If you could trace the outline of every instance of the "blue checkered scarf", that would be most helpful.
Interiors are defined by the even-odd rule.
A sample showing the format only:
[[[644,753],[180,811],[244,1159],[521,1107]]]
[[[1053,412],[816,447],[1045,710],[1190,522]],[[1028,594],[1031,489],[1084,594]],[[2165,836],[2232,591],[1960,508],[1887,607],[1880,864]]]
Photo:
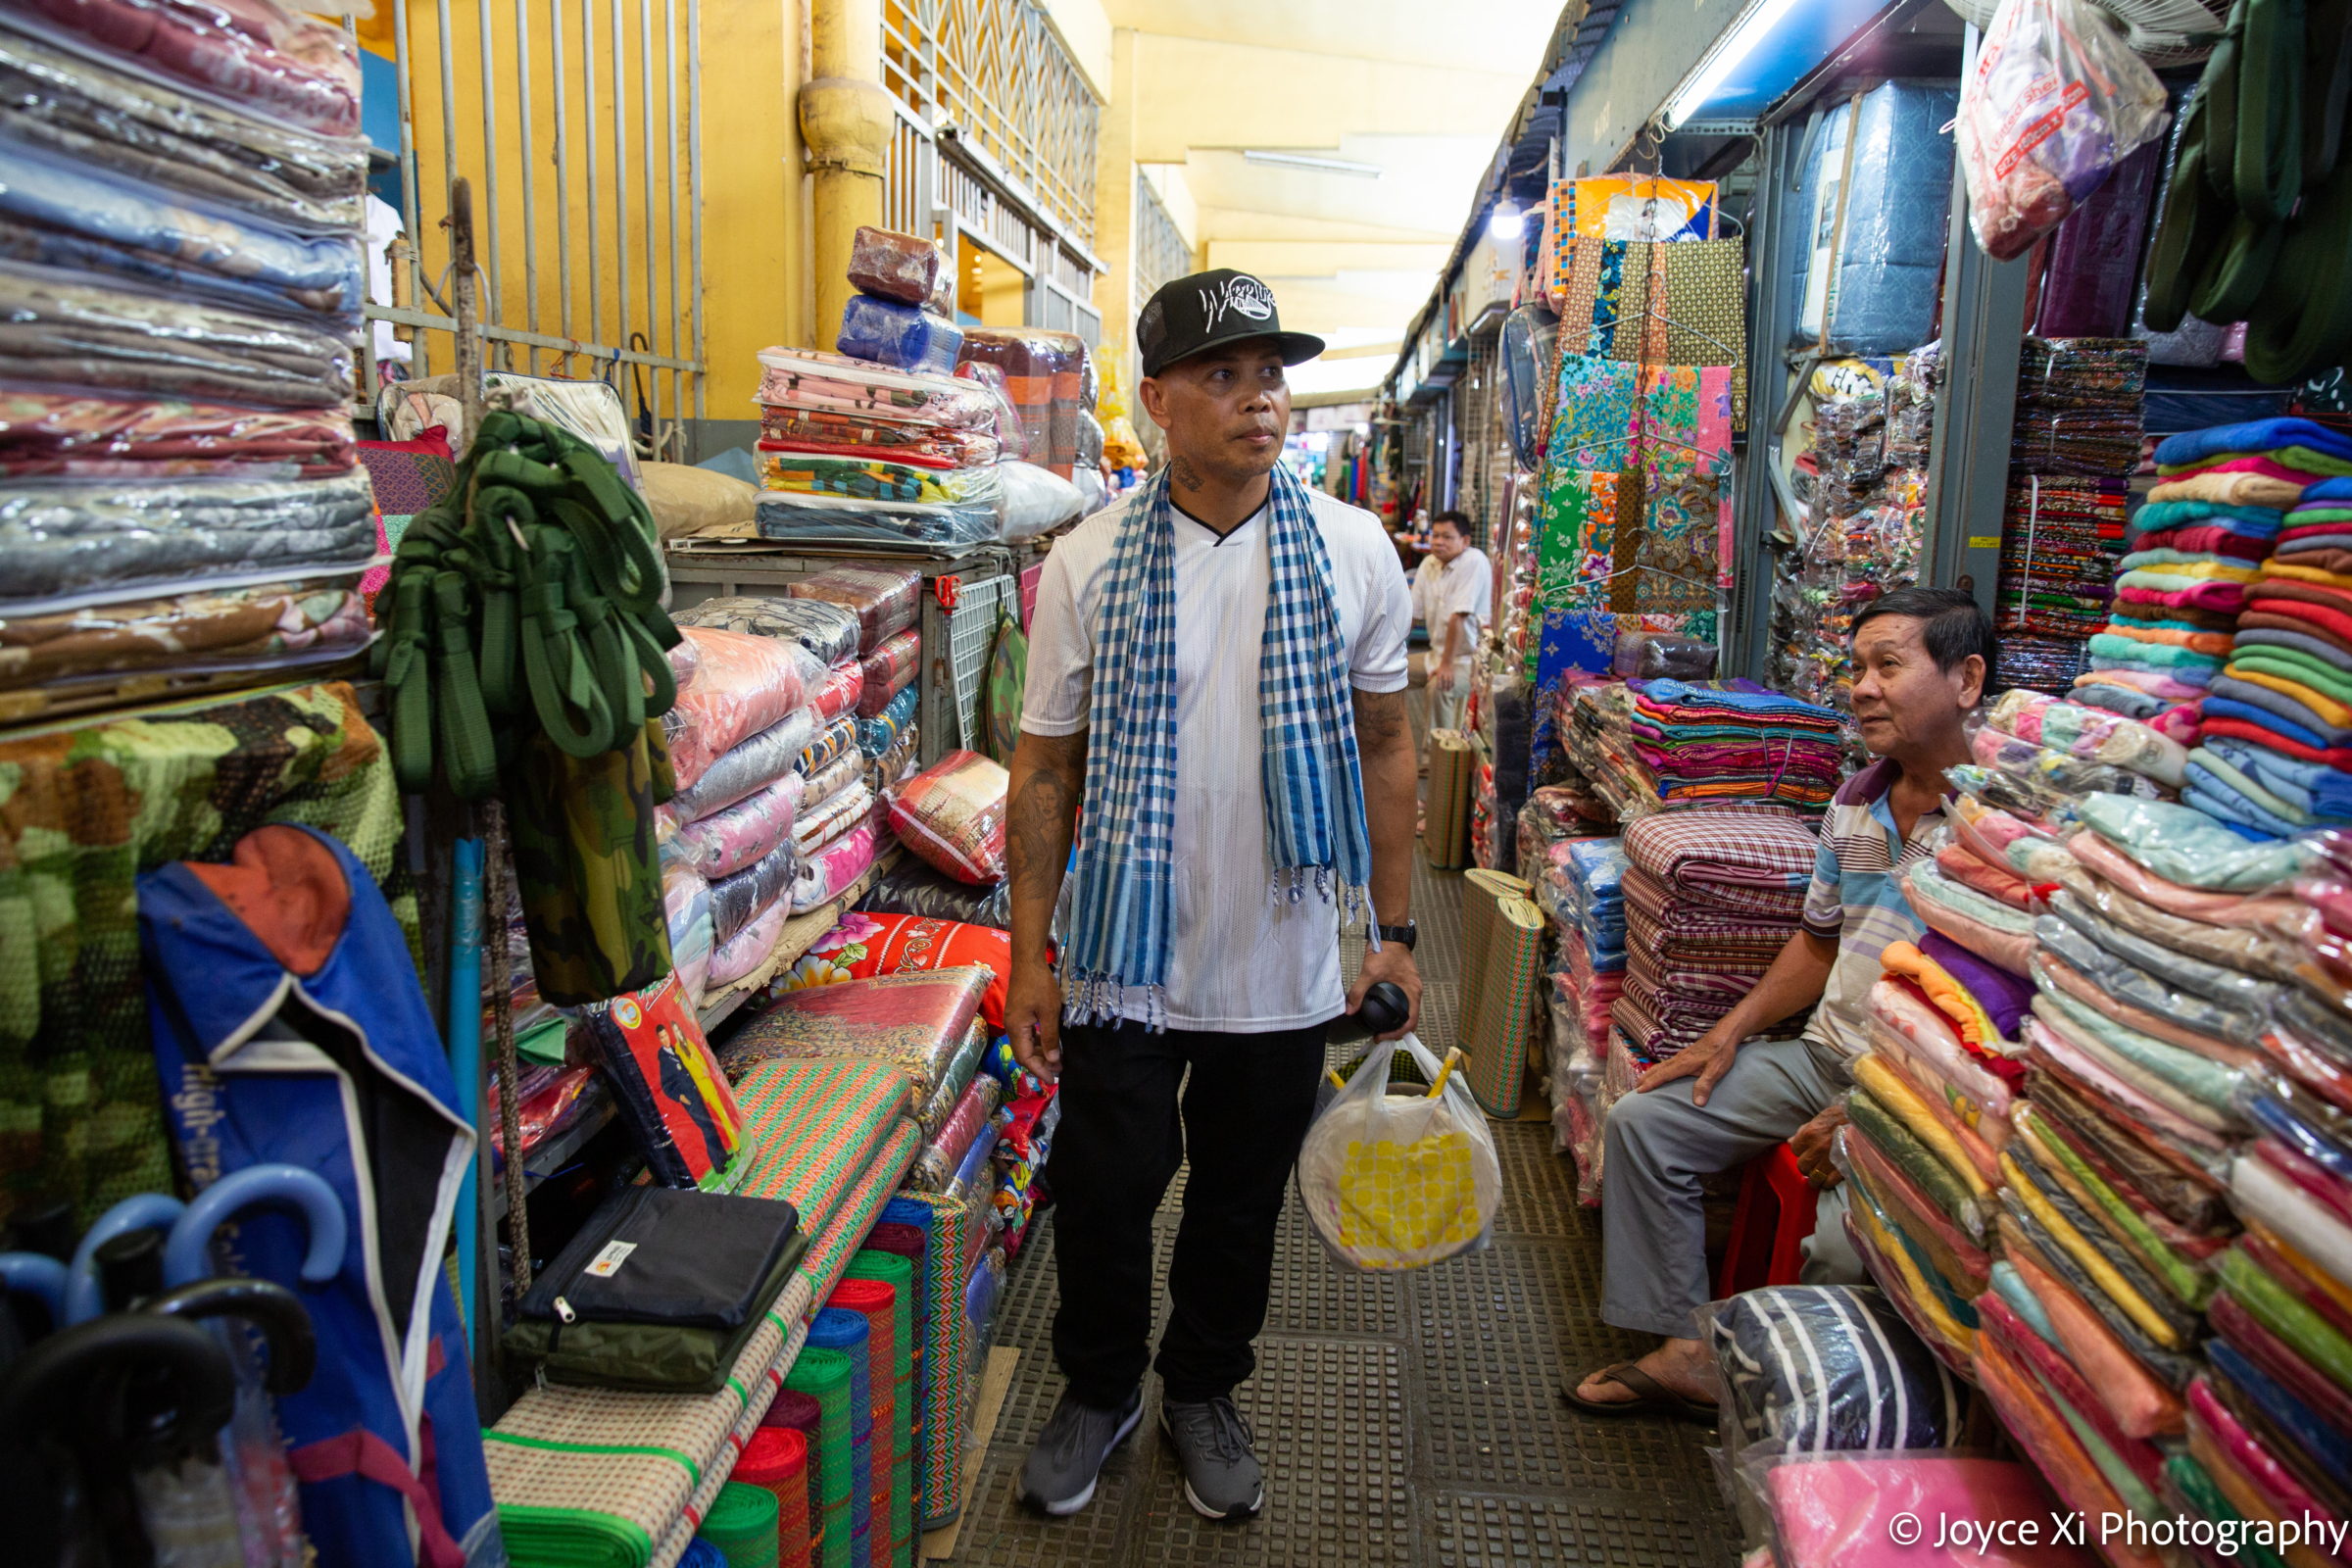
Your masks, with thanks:
[[[1164,469],[1122,516],[1097,626],[1086,791],[1062,980],[1070,1022],[1116,1022],[1126,987],[1146,990],[1149,1028],[1164,1030],[1172,924],[1172,842],[1176,774],[1174,540],[1168,476]],[[1271,581],[1260,658],[1261,777],[1273,896],[1298,901],[1309,882],[1349,920],[1369,905],[1370,852],[1347,664],[1328,552],[1314,523],[1307,492],[1286,466],[1273,469],[1267,526]]]

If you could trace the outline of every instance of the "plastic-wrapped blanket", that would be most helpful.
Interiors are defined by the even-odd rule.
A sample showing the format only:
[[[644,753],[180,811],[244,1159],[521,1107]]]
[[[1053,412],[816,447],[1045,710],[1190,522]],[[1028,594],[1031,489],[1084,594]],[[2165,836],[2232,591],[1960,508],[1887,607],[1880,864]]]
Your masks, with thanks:
[[[921,655],[919,636],[911,629],[892,634],[864,656],[861,662],[861,693],[857,709],[861,718],[878,717],[899,694],[910,688],[919,673]]]
[[[2034,1167],[2065,1193],[2178,1301],[2193,1310],[2202,1310],[2215,1286],[2208,1259],[2175,1248],[2117,1189],[2108,1185],[2090,1161],[2052,1127],[2034,1117],[2028,1106],[2017,1111],[2017,1130],[2030,1141]]]
[[[1964,1414],[1963,1394],[1948,1373],[1912,1338],[1880,1291],[1864,1287],[1800,1287],[1759,1289],[1711,1305],[1700,1312],[1700,1337],[1714,1355],[1722,1381],[1726,1448],[1790,1454],[1864,1448],[1933,1448],[1947,1446],[1959,1437]]]
[[[993,467],[951,466],[937,461],[844,452],[802,442],[763,440],[758,445],[762,489],[780,495],[826,497],[862,501],[966,507],[991,505],[1002,495],[1002,478]]]
[[[794,846],[785,842],[743,870],[711,882],[710,899],[714,945],[723,948],[733,937],[778,902],[793,883],[798,861]]]
[[[1931,1454],[1914,1458],[1856,1452],[1776,1465],[1767,1472],[1765,1486],[1779,1538],[1779,1568],[1874,1568],[1884,1560],[1886,1541],[1896,1520],[2034,1520],[2047,1511],[2046,1495],[2031,1465],[2008,1461]],[[2053,1568],[2074,1558],[1996,1548],[1997,1555],[1983,1558],[2024,1568]],[[1934,1559],[1923,1550],[1918,1559],[1924,1564]]]
[[[662,872],[664,905],[675,973],[692,1006],[701,1007],[714,945],[708,882],[679,863],[665,861]]]
[[[759,969],[776,947],[791,912],[788,900],[780,898],[760,911],[733,936],[712,951],[707,983],[711,990],[733,985]]]
[[[1801,186],[1815,210],[1793,227],[1813,242],[1810,262],[1797,264],[1806,280],[1798,331],[1834,354],[1904,354],[1931,337],[1944,239],[1941,222],[1952,176],[1951,156],[1940,130],[1953,117],[1959,96],[1950,88],[1890,80],[1862,97],[1859,107],[1841,102],[1826,116]]]
[[[959,503],[873,500],[824,494],[763,493],[755,510],[760,538],[802,545],[951,555],[996,540],[999,532],[1002,486],[992,470],[980,470],[989,476],[982,484],[996,493]]]
[[[946,1192],[955,1180],[974,1143],[990,1125],[1003,1089],[993,1077],[981,1076],[968,1083],[944,1127],[919,1152],[909,1178],[910,1187],[925,1192]]]
[[[845,662],[831,667],[824,680],[810,696],[810,705],[820,722],[827,724],[856,709],[862,692],[862,666],[855,662]]]
[[[2187,751],[2179,743],[2130,719],[2022,689],[2003,693],[1988,715],[1992,725],[2012,735],[2078,758],[2129,768],[2177,789],[2182,782]]]
[[[1916,861],[1902,873],[1901,879],[1912,909],[1929,928],[1998,968],[2024,973],[2034,946],[2033,919],[1945,877],[1931,860]]]
[[[734,596],[707,600],[672,616],[679,627],[698,626],[796,642],[829,668],[855,657],[858,645],[859,621],[856,613],[821,599],[783,596]]]
[[[0,264],[0,379],[64,384],[129,394],[241,403],[270,408],[319,409],[337,404],[352,374],[351,347],[338,332],[215,306],[114,288],[74,272]]]
[[[1892,1165],[1903,1173],[1947,1218],[1982,1247],[1991,1222],[1988,1203],[1982,1199],[1987,1185],[1960,1155],[1958,1168],[1920,1139],[1910,1126],[1879,1102],[1874,1093],[1858,1090],[1848,1100],[1850,1121]]]
[[[855,231],[847,276],[852,285],[867,294],[945,312],[953,308],[956,282],[954,260],[943,245],[929,238],[862,225]]]
[[[858,651],[870,652],[897,633],[916,626],[920,612],[921,575],[911,568],[877,565],[838,565],[792,583],[788,591],[793,598],[814,600],[836,605],[856,615],[858,629]]]
[[[896,791],[890,808],[891,827],[899,839],[937,869],[978,886],[1003,880],[1004,873],[1004,813],[1008,775],[1001,765],[973,752],[953,751]]]
[[[373,633],[356,570],[345,574],[129,601],[46,614],[0,616],[0,690],[139,673],[156,676],[247,670],[257,682],[274,670],[290,670],[346,657],[367,647]]]
[[[949,375],[906,371],[841,354],[773,347],[759,353],[763,377],[756,400],[772,408],[822,411],[851,416],[877,416],[901,424],[917,424],[945,428],[981,428],[993,423],[997,406],[990,388]]]
[[[861,722],[853,717],[846,715],[830,724],[817,729],[799,757],[795,766],[805,780],[818,777],[838,760],[850,754],[856,747]]]
[[[24,10],[82,46],[127,57],[148,71],[226,97],[253,112],[321,135],[350,137],[360,133],[361,79],[356,48],[338,25],[282,9],[271,0],[237,0],[237,4],[200,7],[156,4],[149,0],[39,0]]]
[[[854,773],[843,789],[800,816],[795,827],[794,840],[804,860],[841,838],[854,828],[867,822],[873,813],[873,797],[861,778]]]
[[[989,887],[975,887],[949,876],[910,857],[881,875],[859,906],[861,910],[871,913],[897,913],[1005,930],[1009,930],[1009,884],[1002,882]]]
[[[2225,926],[2177,915],[2135,897],[2098,875],[2074,857],[2062,852],[2048,856],[2046,863],[2078,906],[2123,930],[2189,958],[2270,980],[2291,981],[2300,956],[2289,946],[2260,931],[2240,926]]]
[[[285,412],[170,400],[121,397],[34,388],[0,389],[0,478],[137,479],[199,478],[257,480],[322,479],[350,471],[360,460],[350,416],[332,409]]]
[[[695,784],[680,789],[670,803],[670,808],[681,820],[691,822],[710,815],[779,783],[793,773],[802,756],[820,733],[812,710],[804,707],[759,733],[741,741],[710,762]]]
[[[795,914],[808,912],[846,893],[871,865],[875,855],[875,832],[870,824],[857,826],[829,845],[811,855],[802,866],[793,889],[792,902]]]
[[[798,782],[788,779],[762,789],[732,806],[684,824],[664,849],[664,862],[674,860],[706,878],[721,878],[750,866],[792,838],[800,795]]]
[[[30,484],[0,487],[0,553],[7,561],[6,601],[19,607],[169,582],[226,587],[229,574],[284,571],[293,567],[366,564],[375,544],[371,491],[367,475],[354,471],[334,478],[286,484],[199,481],[110,485]]]
[[[802,779],[800,785],[800,810],[810,813],[840,796],[854,784],[865,776],[863,759],[856,753],[837,758],[815,773]]]
[[[2158,788],[2151,779],[2132,769],[2078,759],[2032,741],[2022,740],[1989,726],[1977,731],[1971,741],[1972,755],[1980,765],[2020,775],[2066,796],[2079,796],[2097,791],[2153,798]]]
[[[859,293],[852,295],[845,305],[836,346],[841,353],[904,370],[945,373],[953,371],[963,333],[951,319],[919,306]]]
[[[678,693],[675,708],[680,727],[670,738],[670,759],[679,788],[692,788],[717,758],[745,740],[774,726],[805,706],[804,664],[789,646],[771,638],[700,626],[683,627],[683,635],[697,644],[699,660],[695,680]]]
[[[850,727],[844,746],[852,745],[870,760],[887,754],[913,725],[920,688],[910,685],[898,693],[876,715],[840,721]]]
[[[768,1005],[727,1043],[723,1058],[730,1072],[743,1074],[761,1061],[852,1060],[888,1064],[911,1086],[913,1099],[926,1099],[949,1080],[978,1012],[989,977],[973,967],[841,980],[796,987],[789,978]]]
[[[2233,968],[2208,962],[2135,933],[2100,914],[2073,893],[2062,889],[2050,899],[2051,912],[2116,959],[2153,977],[2181,1000],[2175,1002],[2180,1017],[2206,1033],[2249,1040],[2260,1031],[2270,1004],[2280,999],[2279,986]],[[2061,955],[2087,972],[2095,972],[2076,957],[2076,951],[2060,948]],[[2034,930],[2045,943],[2051,939],[2040,923],[2052,917],[2043,915]],[[2141,997],[2127,994],[2127,999],[2146,1004]]]
[[[0,186],[0,253],[18,261],[98,273],[179,295],[200,295],[227,305],[336,321],[355,320],[365,293],[365,263],[357,234],[312,238],[220,210],[196,212],[74,159],[57,159],[20,147],[12,151],[9,181]]]

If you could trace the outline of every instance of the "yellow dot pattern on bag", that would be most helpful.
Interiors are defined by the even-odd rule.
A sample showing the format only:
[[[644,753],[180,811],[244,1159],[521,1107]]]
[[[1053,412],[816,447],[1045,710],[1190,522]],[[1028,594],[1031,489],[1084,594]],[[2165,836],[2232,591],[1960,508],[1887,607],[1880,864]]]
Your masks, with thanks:
[[[1349,1141],[1340,1179],[1340,1243],[1348,1249],[1389,1249],[1405,1254],[1467,1244],[1484,1230],[1476,1196],[1471,1141],[1459,1131],[1429,1135],[1410,1143]]]

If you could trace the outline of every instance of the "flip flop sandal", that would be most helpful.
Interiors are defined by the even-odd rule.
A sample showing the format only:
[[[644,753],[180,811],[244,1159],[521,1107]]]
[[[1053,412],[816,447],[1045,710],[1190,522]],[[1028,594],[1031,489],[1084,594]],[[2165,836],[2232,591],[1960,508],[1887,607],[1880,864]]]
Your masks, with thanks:
[[[1662,1414],[1710,1426],[1717,1424],[1719,1412],[1715,1404],[1688,1398],[1669,1390],[1630,1360],[1605,1367],[1598,1375],[1634,1392],[1638,1397],[1624,1401],[1596,1401],[1579,1396],[1576,1385],[1564,1386],[1561,1392],[1568,1403],[1590,1414],[1604,1417]]]

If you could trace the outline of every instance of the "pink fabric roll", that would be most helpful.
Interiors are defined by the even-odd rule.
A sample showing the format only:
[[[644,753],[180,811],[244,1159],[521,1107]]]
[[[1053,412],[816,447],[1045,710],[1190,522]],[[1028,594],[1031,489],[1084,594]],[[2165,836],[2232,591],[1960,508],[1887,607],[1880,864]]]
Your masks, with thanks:
[[[1999,1337],[2002,1349],[2073,1408],[2145,1484],[2154,1489],[2164,1457],[2147,1440],[2134,1438],[2124,1432],[2092,1386],[2067,1358],[2031,1329],[1997,1293],[1988,1293],[1978,1300],[1982,1332]]]
[[[2179,703],[2196,702],[2205,695],[2203,689],[2155,671],[2132,669],[2108,669],[2086,672],[2076,677],[2076,687],[2100,683],[2126,687]]]
[[[2067,841],[2076,858],[2143,901],[2176,915],[2230,927],[2269,929],[2280,918],[2293,913],[2297,902],[2283,896],[2265,895],[2257,897],[2194,890],[2152,874],[2096,834],[2084,832]]]
[[[2134,587],[2118,587],[2115,598],[2125,603],[2154,605],[2171,608],[2207,610],[2221,613],[2235,613],[2242,611],[2246,602],[2244,586],[2234,581],[2202,582],[2185,589],[2163,591]]]
[[[1946,844],[1936,852],[1936,865],[1949,877],[1996,901],[2022,910],[2033,911],[2038,906],[2032,885],[2012,871],[1987,861],[1964,844]]]
[[[2025,974],[2035,944],[2033,934],[2000,932],[1967,915],[1925,898],[1910,895],[1907,900],[1914,913],[1931,928],[1988,962],[2017,974]],[[1904,879],[1908,896],[1908,878]]]
[[[2281,1519],[2316,1518],[2327,1523],[2331,1537],[2337,1519],[2243,1427],[2214,1394],[2205,1375],[2191,1381],[2187,1395],[2192,1442],[2201,1437],[2213,1446]]]
[[[2137,1439],[2178,1433],[2183,1428],[2183,1408],[2179,1397],[2151,1373],[2070,1286],[2016,1250],[2005,1250],[2004,1258],[2016,1269],[2048,1317],[2061,1345],[2100,1398],[2120,1430]]]
[[[1934,1455],[1828,1455],[1777,1465],[1767,1473],[1766,1487],[1784,1550],[1779,1568],[1886,1568],[1889,1531],[1896,1519],[2042,1520],[2049,1510],[2046,1494],[2031,1467],[2011,1461]],[[1934,1535],[1900,1555],[1907,1568],[2091,1568],[2094,1558],[2070,1546],[1994,1547],[1980,1555],[1974,1546],[1936,1546]]]
[[[2203,1153],[2208,1160],[2218,1160],[2228,1145],[2219,1135],[2194,1123],[2127,1083],[2072,1045],[2037,1017],[2027,1019],[2024,1028],[2030,1048],[2056,1062],[2068,1075],[2112,1100],[2146,1126]]]

